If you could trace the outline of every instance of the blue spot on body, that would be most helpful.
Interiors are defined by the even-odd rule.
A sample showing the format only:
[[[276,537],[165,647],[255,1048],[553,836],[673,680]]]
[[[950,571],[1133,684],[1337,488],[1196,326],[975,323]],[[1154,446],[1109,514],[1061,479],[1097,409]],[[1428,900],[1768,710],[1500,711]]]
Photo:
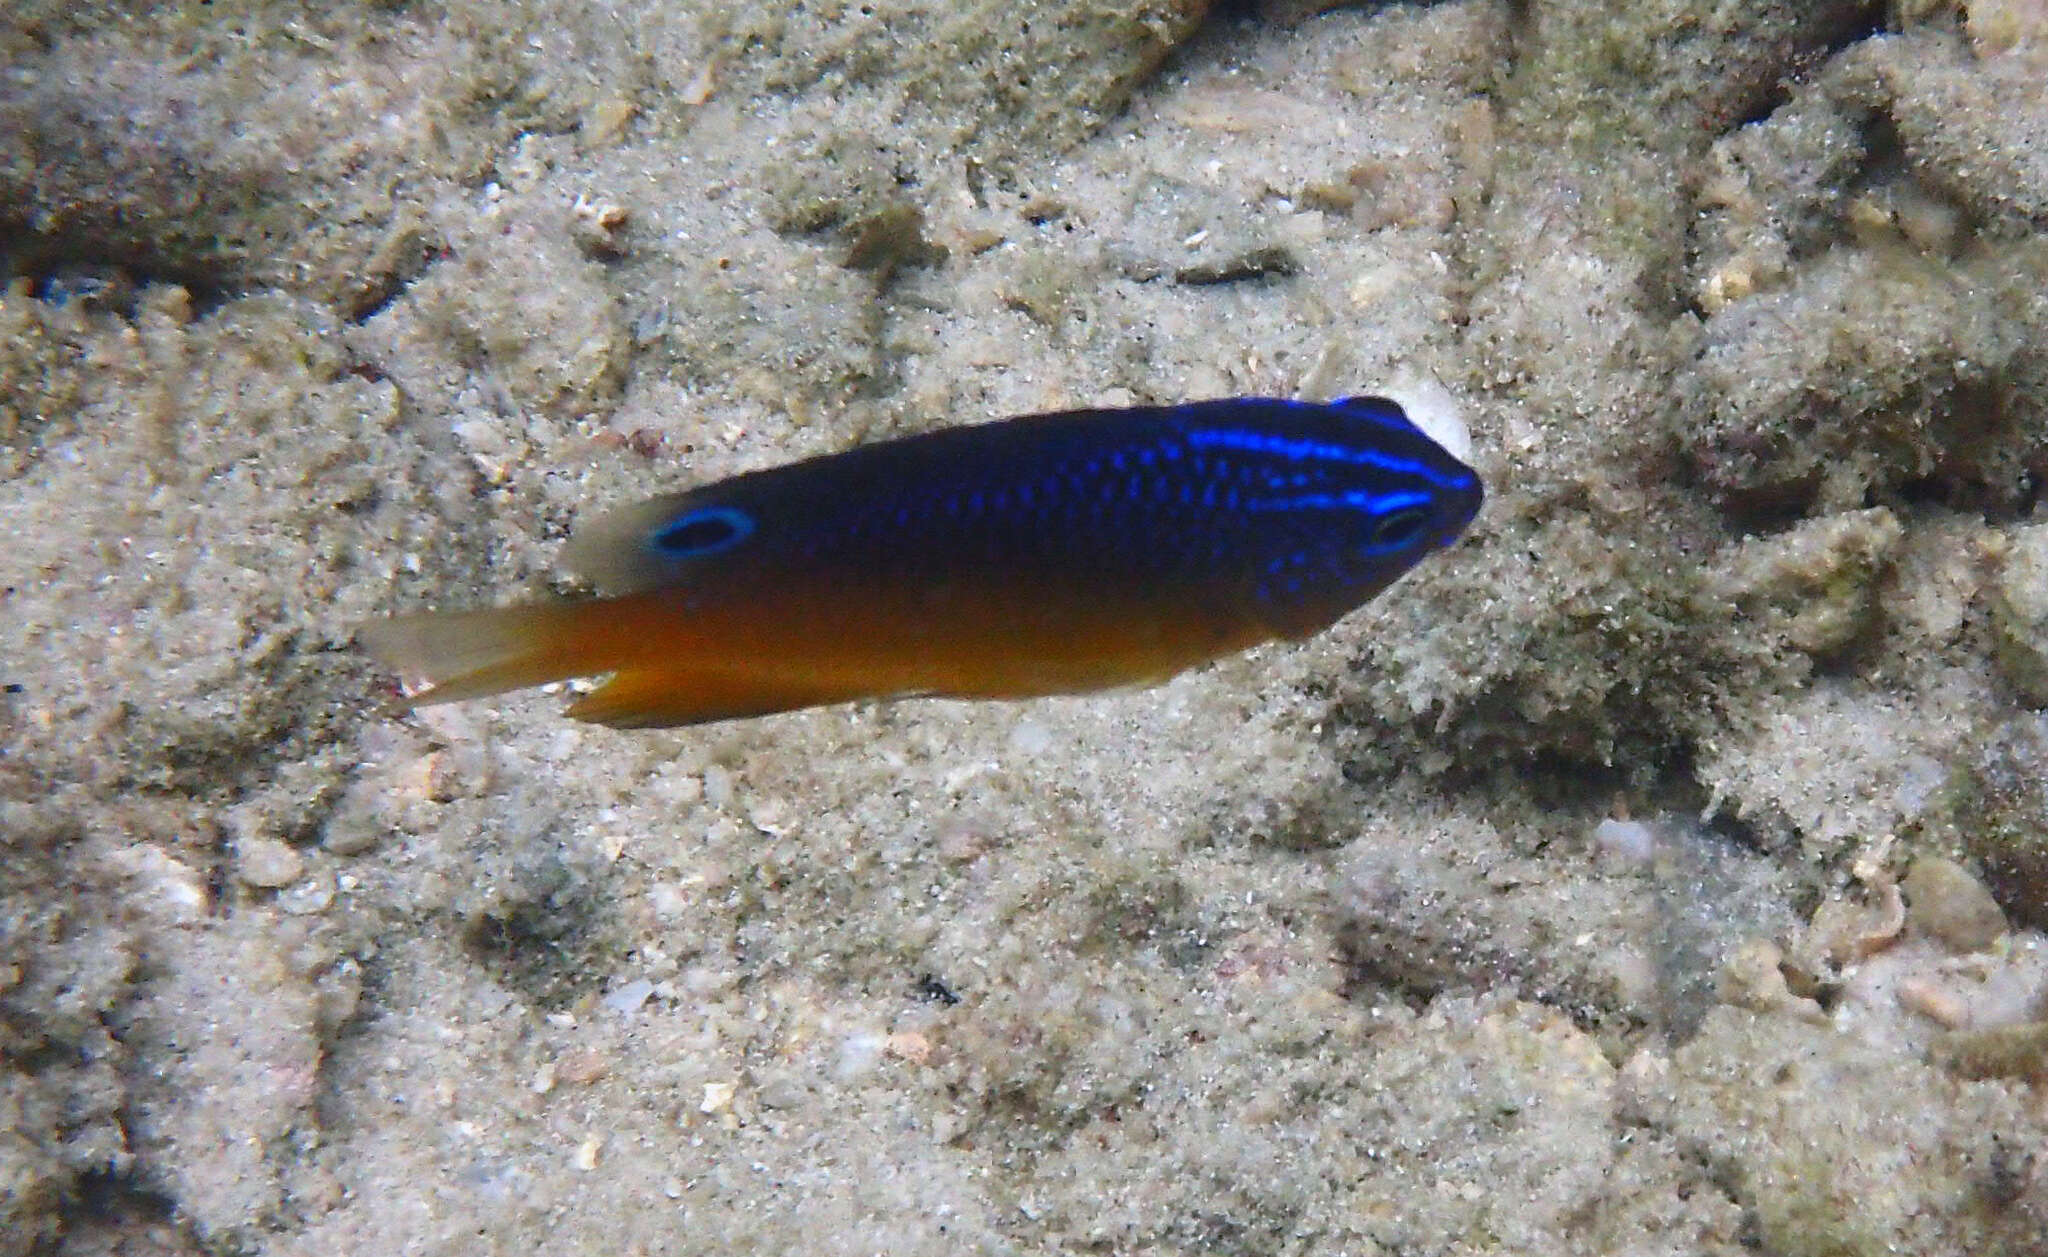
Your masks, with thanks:
[[[755,532],[756,524],[751,514],[736,508],[723,506],[707,506],[687,511],[657,528],[648,536],[649,545],[663,556],[676,559],[701,557],[722,552],[740,544]]]

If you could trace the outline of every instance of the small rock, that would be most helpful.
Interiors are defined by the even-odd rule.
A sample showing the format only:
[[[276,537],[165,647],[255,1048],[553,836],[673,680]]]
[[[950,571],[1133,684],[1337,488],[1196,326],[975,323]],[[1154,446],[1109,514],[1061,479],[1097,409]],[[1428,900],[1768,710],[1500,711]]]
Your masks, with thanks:
[[[925,218],[921,210],[909,203],[896,203],[884,207],[852,225],[852,245],[844,262],[848,268],[874,271],[884,284],[901,268],[937,266],[945,260],[947,253],[944,247],[933,243],[927,238]]]
[[[378,770],[359,777],[348,785],[320,828],[320,846],[337,856],[359,855],[378,845],[390,831],[393,806],[404,796],[424,797],[426,773],[430,770],[431,760],[423,755],[396,772]]]
[[[577,1048],[563,1054],[555,1064],[557,1076],[563,1082],[575,1085],[586,1085],[600,1079],[608,1072],[609,1063],[603,1054],[591,1048]]]
[[[1852,898],[1831,897],[1818,904],[1807,926],[1796,939],[1788,960],[1797,971],[1817,977],[1838,972],[1842,967],[1863,961],[1895,944],[1906,924],[1905,905],[1897,884],[1881,874],[1866,882],[1867,896],[1862,902]]]
[[[763,1076],[756,1089],[757,1102],[764,1108],[782,1110],[794,1109],[806,1102],[809,1093],[802,1079],[794,1074],[786,1072],[771,1072]]]
[[[1782,534],[1751,540],[1737,549],[1713,581],[1719,591],[1783,633],[1792,647],[1818,657],[1834,655],[1873,631],[1879,617],[1877,593],[1883,577],[1891,570],[1905,530],[1890,509],[1878,507],[1839,513],[1803,523]]]
[[[631,216],[625,208],[607,200],[595,200],[580,194],[572,207],[570,229],[575,242],[587,257],[605,259],[623,257],[626,252],[623,234]]]
[[[1987,889],[1959,863],[1940,857],[1923,857],[1913,863],[1902,886],[1909,904],[1909,922],[1916,931],[1932,936],[1956,952],[1982,951],[2007,932],[2006,918]]]
[[[304,871],[304,859],[298,852],[283,842],[266,838],[250,838],[239,844],[236,874],[247,885],[263,889],[279,889],[297,880]]]
[[[1717,995],[1722,1003],[1762,1013],[1785,1013],[1817,1025],[1827,1025],[1827,1014],[1818,1002],[1795,995],[1790,989],[1782,969],[1783,956],[1777,947],[1763,940],[1752,940],[1739,947],[1722,968],[1717,980]]]
[[[1302,270],[1298,257],[1284,244],[1253,241],[1229,241],[1202,251],[1197,257],[1173,271],[1176,282],[1186,285],[1199,286],[1293,276]]]
[[[147,906],[153,914],[172,920],[196,920],[206,913],[208,901],[204,880],[196,870],[168,855],[154,845],[140,844],[111,851],[105,862],[110,872],[129,881],[138,902]]]
[[[932,1053],[932,1045],[928,1036],[914,1031],[891,1033],[885,1041],[885,1049],[888,1055],[915,1065],[923,1065],[929,1063]]]
[[[1927,1018],[1946,1029],[1953,1030],[1967,1026],[1971,1017],[1967,1003],[1950,988],[1938,982],[1923,977],[1902,977],[1896,984],[1896,998],[1901,1007]]]
[[[1977,55],[1982,58],[2010,55],[2026,56],[2038,63],[2048,64],[2048,9],[2036,0],[1971,0],[1964,6],[1967,14],[1966,28]]]

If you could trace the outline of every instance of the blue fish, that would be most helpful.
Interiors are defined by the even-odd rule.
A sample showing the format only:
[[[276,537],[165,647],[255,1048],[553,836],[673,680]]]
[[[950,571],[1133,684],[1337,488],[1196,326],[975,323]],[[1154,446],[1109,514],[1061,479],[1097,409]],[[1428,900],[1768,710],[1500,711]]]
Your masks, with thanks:
[[[1152,682],[1267,640],[1307,638],[1372,597],[1464,530],[1483,502],[1479,477],[1413,424],[1395,401],[1361,395],[1326,404],[1255,398],[1035,415],[911,436],[743,475],[624,508],[578,531],[563,554],[566,567],[594,585],[599,597],[389,619],[364,626],[361,641],[394,670],[430,683],[414,702],[461,700],[582,675],[611,678],[570,707],[569,715],[619,727],[693,724],[867,698],[919,695],[1010,699]]]

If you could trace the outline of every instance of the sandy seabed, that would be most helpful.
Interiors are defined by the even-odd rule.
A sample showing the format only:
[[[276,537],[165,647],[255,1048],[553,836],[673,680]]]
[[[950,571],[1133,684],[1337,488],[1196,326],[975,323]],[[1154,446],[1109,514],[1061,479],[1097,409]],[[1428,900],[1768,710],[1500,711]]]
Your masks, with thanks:
[[[2048,625],[2048,95],[2048,13],[2037,1],[1271,4],[934,2],[138,6],[22,0],[0,24],[0,855],[0,1254],[790,1253],[2002,1255],[2048,1252]],[[1467,539],[1310,644],[1264,649],[1148,690],[1016,704],[876,703],[654,734],[574,725],[548,692],[407,713],[350,636],[367,616],[536,594],[576,520],[635,497],[894,434],[1036,410],[1254,393],[1327,397],[1421,381],[1464,407],[1491,498]]]

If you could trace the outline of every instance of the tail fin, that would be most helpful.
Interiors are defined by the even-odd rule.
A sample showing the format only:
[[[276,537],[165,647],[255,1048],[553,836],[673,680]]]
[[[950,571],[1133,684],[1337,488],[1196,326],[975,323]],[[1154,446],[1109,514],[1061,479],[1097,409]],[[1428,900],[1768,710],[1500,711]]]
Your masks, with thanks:
[[[860,678],[820,678],[800,668],[754,667],[738,663],[732,651],[691,651],[704,643],[678,642],[676,656],[700,659],[698,665],[647,663],[644,600],[630,598],[525,604],[484,610],[402,616],[361,625],[357,638],[371,654],[408,680],[424,680],[430,687],[409,699],[411,706],[469,699],[573,677],[612,673],[611,679],[569,707],[568,716],[620,728],[679,726],[776,712],[873,696],[878,692]]]
[[[612,670],[618,662],[604,646],[610,609],[603,600],[537,603],[468,611],[414,614],[375,621],[359,626],[357,639],[374,657],[410,681],[424,680],[430,687],[410,698],[413,705],[463,700]]]

